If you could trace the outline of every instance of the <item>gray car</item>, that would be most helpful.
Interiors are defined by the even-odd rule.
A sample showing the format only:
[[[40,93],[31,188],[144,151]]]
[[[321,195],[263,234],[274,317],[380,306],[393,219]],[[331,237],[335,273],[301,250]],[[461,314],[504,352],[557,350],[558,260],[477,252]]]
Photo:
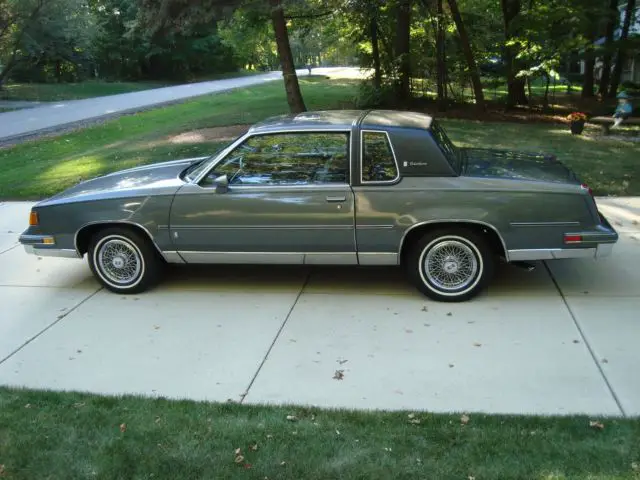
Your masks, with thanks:
[[[516,263],[567,258],[593,258],[609,254],[619,236],[599,211],[590,189],[553,156],[533,153],[461,148],[451,142],[440,124],[428,115],[412,112],[339,110],[274,117],[258,124],[218,153],[210,157],[172,161],[125,170],[86,181],[32,207],[29,227],[19,239],[29,253],[87,259],[92,272],[107,289],[119,293],[139,293],[157,282],[164,264],[261,264],[401,266],[418,289],[431,298],[443,301],[464,301],[478,294],[490,282],[497,260]]]

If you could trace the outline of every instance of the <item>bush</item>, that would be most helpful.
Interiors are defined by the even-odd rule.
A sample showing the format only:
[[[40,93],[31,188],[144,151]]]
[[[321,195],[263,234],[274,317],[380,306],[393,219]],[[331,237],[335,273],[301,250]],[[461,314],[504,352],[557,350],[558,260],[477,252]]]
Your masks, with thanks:
[[[392,85],[383,83],[383,84],[380,88],[376,88],[370,80],[366,80],[360,84],[355,100],[356,108],[379,108],[391,106],[393,104],[394,94],[394,90]]]

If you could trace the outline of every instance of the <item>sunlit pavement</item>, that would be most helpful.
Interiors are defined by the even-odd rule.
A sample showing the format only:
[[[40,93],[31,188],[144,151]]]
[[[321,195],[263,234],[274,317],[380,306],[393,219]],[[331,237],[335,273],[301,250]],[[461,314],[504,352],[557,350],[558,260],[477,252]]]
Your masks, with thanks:
[[[622,235],[612,257],[597,260],[570,260],[542,263],[532,272],[504,266],[488,292],[472,302],[444,304],[427,300],[409,286],[398,269],[326,268],[322,269],[224,266],[172,268],[166,280],[154,290],[137,296],[116,296],[100,288],[84,261],[28,256],[16,242],[27,221],[30,203],[0,203],[0,384],[114,394],[124,393],[250,403],[292,403],[331,407],[508,413],[619,415],[640,415],[640,350],[637,346],[640,331],[640,198],[600,199],[599,206]]]

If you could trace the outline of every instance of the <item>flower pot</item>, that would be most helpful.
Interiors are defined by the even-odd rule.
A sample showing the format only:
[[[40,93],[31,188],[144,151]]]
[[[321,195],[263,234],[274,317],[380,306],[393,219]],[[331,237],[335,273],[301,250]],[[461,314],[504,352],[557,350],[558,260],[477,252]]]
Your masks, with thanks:
[[[572,121],[570,124],[571,133],[575,135],[576,134],[581,134],[583,130],[585,125],[585,121]]]

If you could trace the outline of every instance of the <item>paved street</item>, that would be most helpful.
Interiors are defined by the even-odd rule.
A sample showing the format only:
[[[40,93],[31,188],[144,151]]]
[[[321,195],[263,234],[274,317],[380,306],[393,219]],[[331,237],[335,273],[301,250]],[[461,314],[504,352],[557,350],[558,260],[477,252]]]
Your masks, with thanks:
[[[230,90],[235,88],[251,86],[282,79],[282,72],[270,72],[265,74],[181,85],[80,100],[53,102],[32,108],[0,113],[0,141],[7,141],[36,133],[74,124],[74,123],[98,119],[116,114],[120,114],[207,94]],[[359,76],[358,68],[335,68],[315,68],[312,74]],[[307,69],[297,71],[300,76],[308,75]]]
[[[83,390],[108,394],[128,393],[221,401],[231,399],[248,403],[293,403],[338,407],[543,414],[640,415],[640,348],[640,198],[598,200],[602,210],[622,234],[611,258],[542,263],[531,273],[511,267],[503,268],[488,292],[472,302],[451,305],[428,301],[407,284],[397,269],[231,267],[175,268],[161,285],[147,294],[124,297],[103,291],[91,275],[85,261],[28,256],[16,242],[27,221],[30,203],[0,203],[0,384],[45,388]],[[343,370],[343,380],[333,379],[336,370]]]

